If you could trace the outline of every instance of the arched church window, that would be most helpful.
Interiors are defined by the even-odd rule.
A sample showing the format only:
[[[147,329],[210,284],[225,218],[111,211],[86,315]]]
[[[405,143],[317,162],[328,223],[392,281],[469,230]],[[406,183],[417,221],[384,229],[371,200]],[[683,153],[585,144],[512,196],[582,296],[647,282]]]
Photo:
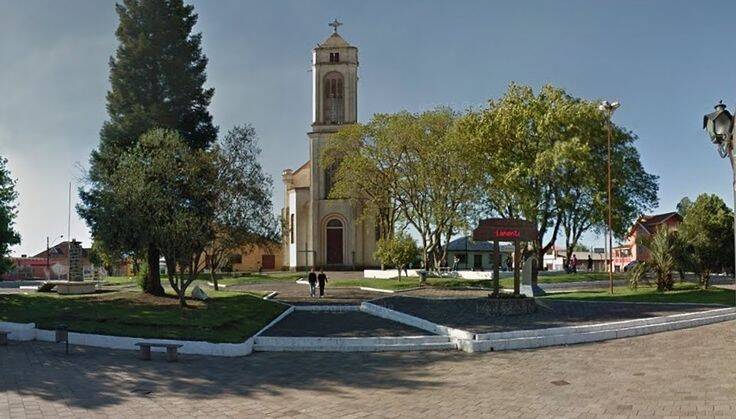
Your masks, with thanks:
[[[342,228],[343,226],[342,222],[338,219],[333,219],[327,222],[327,228]]]
[[[325,76],[324,83],[324,122],[330,124],[339,124],[344,122],[344,83],[342,74],[338,72],[330,72]]]
[[[324,199],[329,199],[330,192],[333,188],[336,181],[336,165],[332,164],[325,169],[324,176],[324,189],[325,193],[324,195]]]

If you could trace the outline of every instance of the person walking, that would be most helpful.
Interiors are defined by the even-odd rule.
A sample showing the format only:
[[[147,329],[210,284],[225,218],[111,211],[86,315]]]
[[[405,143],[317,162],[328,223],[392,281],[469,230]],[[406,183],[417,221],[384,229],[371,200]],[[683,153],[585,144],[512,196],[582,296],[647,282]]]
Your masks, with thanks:
[[[592,272],[593,270],[593,260],[591,255],[589,253],[587,263],[587,268],[588,272]]]
[[[310,289],[310,296],[312,297],[316,297],[316,291],[317,275],[316,275],[314,267],[312,267],[308,275],[308,281]]]
[[[320,268],[320,272],[318,276],[317,277],[319,288],[319,296],[320,298],[324,296],[324,291],[325,285],[327,281],[327,277],[322,268]]]
[[[573,254],[573,256],[571,262],[571,270],[573,274],[576,274],[577,272],[577,267],[578,261],[576,255]]]

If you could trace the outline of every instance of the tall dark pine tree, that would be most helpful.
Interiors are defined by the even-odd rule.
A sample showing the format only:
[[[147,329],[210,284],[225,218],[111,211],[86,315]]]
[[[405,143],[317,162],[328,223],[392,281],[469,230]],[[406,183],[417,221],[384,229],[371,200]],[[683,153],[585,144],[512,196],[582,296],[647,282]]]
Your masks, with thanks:
[[[7,272],[11,267],[11,262],[7,257],[11,246],[20,243],[20,236],[14,228],[14,222],[16,215],[16,205],[17,193],[15,189],[15,182],[12,178],[9,171],[6,166],[7,160],[0,156],[0,274]]]
[[[78,209],[89,225],[93,236],[117,248],[138,252],[146,259],[149,267],[144,289],[147,293],[163,295],[158,267],[160,254],[159,248],[146,231],[133,231],[125,228],[125,205],[109,201],[107,191],[119,155],[136,145],[140,136],[153,128],[165,128],[178,131],[191,147],[197,149],[207,148],[216,139],[217,133],[208,108],[215,89],[205,89],[207,57],[201,51],[201,34],[191,34],[198,18],[192,5],[183,5],[183,0],[126,0],[115,7],[120,19],[116,33],[119,43],[115,56],[110,58],[110,77],[111,89],[107,94],[107,109],[109,117],[101,129],[99,148],[92,152],[87,187],[80,192],[82,203]]]

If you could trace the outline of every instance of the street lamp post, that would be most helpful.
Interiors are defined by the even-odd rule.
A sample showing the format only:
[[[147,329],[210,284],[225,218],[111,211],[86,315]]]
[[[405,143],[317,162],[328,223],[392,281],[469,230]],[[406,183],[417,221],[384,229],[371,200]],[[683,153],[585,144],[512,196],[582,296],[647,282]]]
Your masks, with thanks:
[[[732,191],[734,195],[734,238],[735,248],[734,259],[735,263],[734,268],[734,278],[736,281],[736,159],[734,155],[734,118],[726,108],[721,100],[715,107],[715,111],[703,116],[703,127],[716,147],[719,154],[722,158],[729,158],[732,168]]]
[[[613,278],[612,274],[613,268],[612,233],[612,187],[611,164],[611,158],[612,116],[615,110],[620,106],[620,102],[613,102],[603,101],[599,106],[599,110],[605,114],[607,121],[607,151],[608,155],[607,160],[607,215],[608,257],[607,266],[608,264],[609,288],[609,292],[613,294]]]

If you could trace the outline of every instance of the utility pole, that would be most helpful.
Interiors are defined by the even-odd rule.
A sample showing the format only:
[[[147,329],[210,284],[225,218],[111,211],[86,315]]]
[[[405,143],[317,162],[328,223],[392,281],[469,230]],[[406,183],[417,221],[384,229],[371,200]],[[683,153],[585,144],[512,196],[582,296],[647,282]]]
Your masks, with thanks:
[[[599,110],[603,111],[607,120],[607,148],[608,152],[607,167],[607,190],[608,204],[607,213],[608,223],[607,227],[608,243],[608,261],[607,261],[609,281],[609,292],[613,295],[613,266],[612,235],[612,187],[611,164],[611,159],[612,115],[615,110],[620,106],[619,102],[613,102],[603,101],[599,106]]]

